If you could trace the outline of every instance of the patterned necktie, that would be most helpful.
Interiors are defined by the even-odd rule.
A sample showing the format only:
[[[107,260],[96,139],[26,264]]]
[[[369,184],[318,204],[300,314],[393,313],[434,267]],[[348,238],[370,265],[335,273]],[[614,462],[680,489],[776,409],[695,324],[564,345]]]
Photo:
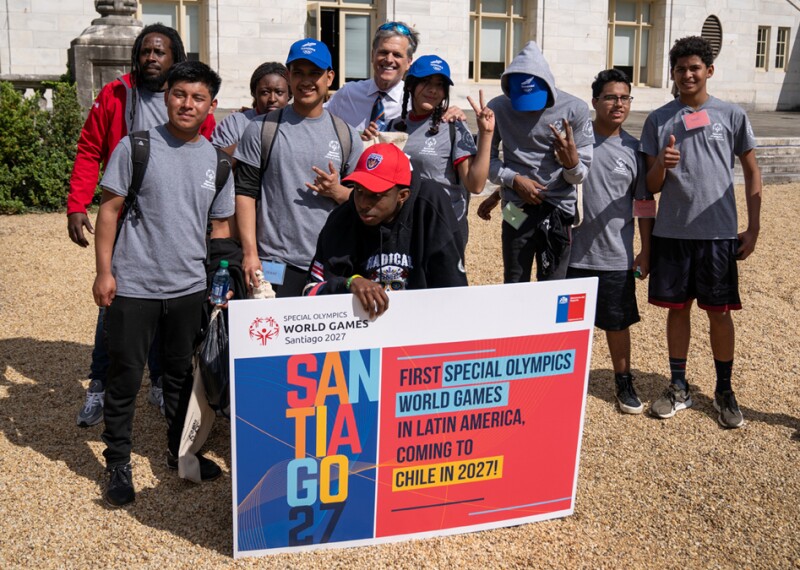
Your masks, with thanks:
[[[384,116],[385,111],[384,106],[383,99],[386,95],[386,92],[379,91],[371,111],[370,118],[370,122],[375,122],[378,126],[378,131],[385,131],[387,123]]]

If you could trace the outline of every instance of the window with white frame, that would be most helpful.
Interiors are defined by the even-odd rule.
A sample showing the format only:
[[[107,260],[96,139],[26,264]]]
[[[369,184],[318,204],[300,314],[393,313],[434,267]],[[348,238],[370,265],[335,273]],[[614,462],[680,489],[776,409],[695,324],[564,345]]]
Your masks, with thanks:
[[[469,78],[475,81],[498,80],[515,55],[521,50],[527,38],[525,30],[525,0],[470,0]]]
[[[634,85],[646,85],[650,80],[649,70],[650,64],[652,29],[652,6],[651,2],[639,0],[609,0],[608,49],[608,66],[626,72]]]
[[[347,81],[367,79],[371,76],[371,44],[376,27],[376,14],[373,0],[332,0],[327,2],[308,2],[307,7],[306,34],[325,43],[331,52],[333,68],[336,72],[332,89],[337,89]]]
[[[775,67],[776,70],[786,70],[787,64],[787,56],[789,48],[790,32],[790,28],[786,27],[778,27],[776,46]]]
[[[177,30],[183,42],[188,59],[193,61],[202,60],[207,60],[206,39],[206,31],[203,23],[206,7],[206,0],[140,0],[138,18],[146,25],[157,23],[161,23]]]
[[[755,68],[760,69],[767,69],[767,56],[768,52],[770,28],[765,26],[759,26],[757,31],[756,54]]]

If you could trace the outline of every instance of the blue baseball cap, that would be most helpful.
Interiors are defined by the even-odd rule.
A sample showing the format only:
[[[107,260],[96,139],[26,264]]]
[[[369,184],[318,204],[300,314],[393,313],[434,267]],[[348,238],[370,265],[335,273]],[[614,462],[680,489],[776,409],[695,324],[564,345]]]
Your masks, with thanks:
[[[294,42],[290,48],[286,63],[287,66],[294,61],[304,59],[322,69],[327,70],[332,68],[332,60],[330,52],[325,43],[312,38],[307,38]]]
[[[425,55],[414,60],[407,73],[407,76],[422,78],[437,74],[445,77],[451,86],[453,84],[450,75],[450,69],[448,63],[443,59],[436,55]]]
[[[547,103],[549,94],[549,90],[546,82],[539,77],[533,75],[521,73],[513,73],[508,75],[508,81],[509,97],[511,101],[513,109],[517,111],[538,111],[544,109]]]

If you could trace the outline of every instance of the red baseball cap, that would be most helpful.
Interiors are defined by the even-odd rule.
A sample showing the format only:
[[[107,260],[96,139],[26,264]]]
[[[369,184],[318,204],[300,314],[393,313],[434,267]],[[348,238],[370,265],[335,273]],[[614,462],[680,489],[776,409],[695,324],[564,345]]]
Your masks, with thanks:
[[[405,186],[411,186],[411,165],[409,159],[400,148],[391,143],[380,143],[369,147],[363,152],[353,172],[342,180],[342,182],[356,182],[368,190],[375,193],[382,193],[396,185]]]

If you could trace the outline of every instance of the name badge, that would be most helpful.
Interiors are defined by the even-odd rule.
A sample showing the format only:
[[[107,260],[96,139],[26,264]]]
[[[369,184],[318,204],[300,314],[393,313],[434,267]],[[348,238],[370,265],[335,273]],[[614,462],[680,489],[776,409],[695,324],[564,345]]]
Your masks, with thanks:
[[[682,115],[682,119],[686,130],[689,131],[707,126],[711,124],[710,119],[706,110]]]
[[[264,275],[264,279],[274,285],[283,285],[285,277],[286,268],[286,264],[280,262],[270,261],[262,261],[262,271]]]
[[[633,216],[639,218],[656,218],[656,200],[634,200],[633,209]]]
[[[527,218],[528,216],[524,211],[512,202],[508,202],[502,211],[503,220],[508,223],[516,230],[518,230]]]

